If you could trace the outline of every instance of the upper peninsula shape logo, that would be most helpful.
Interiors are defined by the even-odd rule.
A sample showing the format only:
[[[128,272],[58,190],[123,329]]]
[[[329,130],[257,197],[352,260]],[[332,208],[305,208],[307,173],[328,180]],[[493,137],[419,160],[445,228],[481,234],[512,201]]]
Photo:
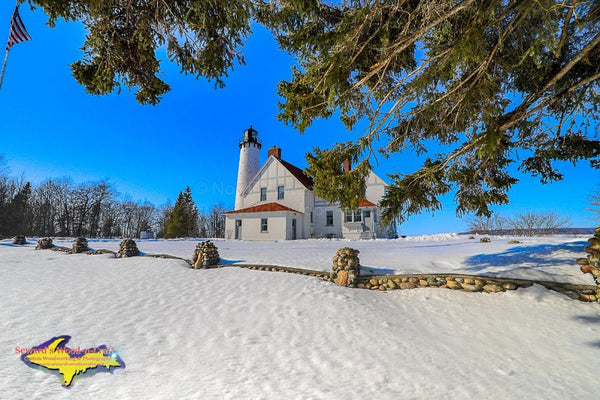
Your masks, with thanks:
[[[116,352],[110,351],[106,345],[85,349],[64,347],[71,338],[69,335],[62,335],[51,339],[35,347],[28,349],[20,349],[22,361],[32,368],[43,369],[60,374],[63,378],[62,386],[69,388],[76,377],[85,374],[93,374],[97,372],[108,372],[112,373],[115,368],[125,368],[125,364]]]

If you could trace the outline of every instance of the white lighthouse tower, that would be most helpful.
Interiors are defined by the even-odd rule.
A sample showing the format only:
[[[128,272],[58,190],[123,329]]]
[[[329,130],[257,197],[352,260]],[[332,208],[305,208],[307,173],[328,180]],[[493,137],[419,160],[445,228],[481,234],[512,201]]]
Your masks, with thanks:
[[[251,127],[244,131],[244,135],[239,142],[240,152],[235,203],[235,210],[242,208],[242,193],[250,181],[256,174],[260,167],[260,163],[259,156],[262,145],[258,137],[258,132]]]

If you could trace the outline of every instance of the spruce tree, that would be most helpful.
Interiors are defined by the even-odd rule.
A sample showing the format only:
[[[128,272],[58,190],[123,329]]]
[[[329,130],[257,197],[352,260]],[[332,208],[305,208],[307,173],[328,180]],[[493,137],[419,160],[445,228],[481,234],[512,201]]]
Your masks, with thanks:
[[[165,225],[165,238],[192,237],[198,236],[198,210],[192,197],[190,188],[187,186],[184,192],[180,192],[176,201],[170,213]]]
[[[8,208],[8,213],[9,225],[8,230],[11,235],[28,235],[30,232],[30,227],[31,205],[30,203],[32,190],[30,182],[26,182],[26,184],[22,187],[19,190],[11,201]]]
[[[546,183],[563,179],[556,162],[590,162],[591,167],[600,168],[600,141],[597,136],[600,116],[600,0],[442,0],[400,1],[250,0],[228,1],[167,0],[154,2],[71,0],[30,0],[44,8],[52,24],[59,18],[82,21],[87,31],[82,60],[72,64],[73,76],[92,94],[106,94],[125,86],[138,90],[135,97],[142,103],[156,104],[170,88],[162,79],[157,51],[164,44],[169,58],[181,67],[182,72],[213,79],[220,88],[226,75],[241,58],[241,48],[255,21],[274,32],[282,49],[297,57],[289,80],[279,83],[280,120],[302,132],[317,119],[338,116],[350,131],[360,122],[365,128],[349,145],[344,143],[327,150],[315,149],[308,159],[318,196],[351,208],[364,193],[364,174],[378,152],[384,157],[413,151],[424,158],[417,171],[401,169],[390,176],[392,182],[382,202],[384,222],[405,219],[413,213],[441,208],[439,197],[455,189],[456,213],[489,216],[491,205],[508,203],[508,190],[517,182],[515,168]],[[340,159],[353,159],[360,168],[350,176],[343,177]]]

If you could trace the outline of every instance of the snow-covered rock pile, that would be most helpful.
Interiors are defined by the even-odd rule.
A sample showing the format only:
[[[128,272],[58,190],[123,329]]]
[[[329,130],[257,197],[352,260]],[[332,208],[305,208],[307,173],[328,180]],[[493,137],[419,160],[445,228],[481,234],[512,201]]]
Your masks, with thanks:
[[[354,285],[359,274],[360,262],[358,255],[360,251],[347,247],[341,248],[343,249],[338,250],[332,260],[332,271],[330,274],[330,279],[340,286],[347,286]]]
[[[13,238],[12,244],[19,245],[25,245],[26,243],[26,237],[23,235],[18,235]]]
[[[588,240],[589,246],[584,249],[589,255],[585,258],[578,259],[577,261],[581,266],[581,271],[585,273],[590,273],[592,274],[597,285],[596,295],[587,295],[587,300],[594,301],[598,300],[600,303],[600,227],[595,229],[595,235]]]
[[[37,241],[36,250],[49,249],[53,248],[54,247],[53,242],[51,238],[42,238]]]
[[[140,253],[136,243],[133,239],[125,239],[120,242],[119,249],[116,255],[117,258],[124,258],[138,256]]]
[[[89,249],[87,239],[83,237],[80,237],[73,240],[72,253],[80,253],[87,252]]]
[[[197,269],[206,268],[219,264],[220,258],[217,247],[212,242],[207,240],[202,242],[197,245],[195,249],[194,254],[192,261],[193,268]]]

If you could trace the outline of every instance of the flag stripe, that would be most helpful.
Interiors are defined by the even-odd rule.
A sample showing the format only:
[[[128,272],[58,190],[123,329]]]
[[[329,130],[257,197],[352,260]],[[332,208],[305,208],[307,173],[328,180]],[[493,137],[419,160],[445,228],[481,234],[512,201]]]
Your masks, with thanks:
[[[13,45],[21,42],[26,41],[32,40],[31,36],[29,35],[19,14],[17,8],[12,16],[10,28],[9,39],[7,45],[6,50],[9,50]]]

